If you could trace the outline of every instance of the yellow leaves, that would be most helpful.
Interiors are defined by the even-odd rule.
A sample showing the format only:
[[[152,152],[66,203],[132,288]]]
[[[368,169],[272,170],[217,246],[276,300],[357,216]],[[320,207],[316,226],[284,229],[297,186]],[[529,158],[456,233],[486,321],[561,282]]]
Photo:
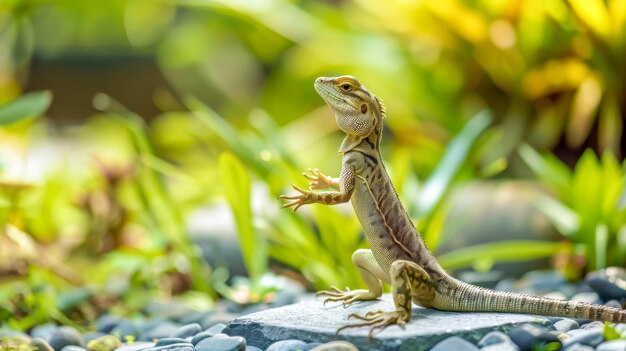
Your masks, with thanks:
[[[607,9],[603,1],[601,0],[569,0],[569,2],[577,16],[597,35],[605,39],[609,39],[611,32],[611,19]]]
[[[465,7],[457,1],[447,0],[440,0],[435,2],[429,1],[425,3],[432,12],[446,21],[447,23],[459,36],[472,43],[480,43],[486,39],[488,31],[486,20],[481,16],[479,12],[473,10]]]
[[[576,58],[565,58],[557,60],[551,60],[539,67],[532,70],[523,78],[522,85],[523,92],[530,98],[534,99],[557,92],[576,89],[588,75],[589,69],[585,63]]]
[[[569,145],[576,148],[582,145],[589,133],[596,116],[596,111],[602,95],[602,87],[601,83],[597,77],[593,75],[589,75],[582,83],[576,92],[574,98],[570,112],[570,117],[566,132],[566,139]]]

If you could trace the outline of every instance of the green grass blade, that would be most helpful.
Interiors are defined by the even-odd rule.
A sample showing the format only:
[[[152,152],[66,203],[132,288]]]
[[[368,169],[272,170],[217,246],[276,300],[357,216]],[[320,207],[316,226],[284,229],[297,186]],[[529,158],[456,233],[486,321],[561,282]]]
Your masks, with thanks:
[[[230,206],[234,216],[238,231],[239,241],[245,263],[252,282],[254,283],[258,282],[267,269],[267,261],[268,253],[266,240],[259,235],[255,235],[253,223],[253,215],[251,205],[251,182],[246,170],[242,163],[231,153],[225,152],[220,155],[219,162],[219,170],[221,183],[224,194]]]
[[[537,241],[511,240],[513,241],[507,241],[477,245],[456,250],[439,256],[438,260],[443,267],[450,270],[470,266],[479,260],[484,260],[489,259],[498,262],[512,262],[549,257],[555,255],[563,245],[560,243]]]
[[[441,160],[432,174],[426,182],[422,191],[417,198],[416,213],[413,217],[424,218],[429,217],[433,210],[440,202],[445,193],[449,187],[451,181],[463,164],[471,148],[481,134],[492,122],[492,117],[489,111],[483,110],[471,119],[457,136],[451,142],[445,152]]]
[[[41,91],[39,92],[33,92],[22,95],[0,106],[0,126],[10,124],[25,119],[38,116],[44,113],[48,108],[52,100],[52,93],[49,91]]]

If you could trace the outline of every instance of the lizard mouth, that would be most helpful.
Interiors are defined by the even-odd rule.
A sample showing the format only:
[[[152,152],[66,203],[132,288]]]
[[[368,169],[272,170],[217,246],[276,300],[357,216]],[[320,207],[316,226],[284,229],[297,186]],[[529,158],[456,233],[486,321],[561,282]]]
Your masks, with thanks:
[[[333,101],[346,103],[345,99],[332,89],[322,83],[315,82],[314,87],[319,96],[327,102],[330,103]]]

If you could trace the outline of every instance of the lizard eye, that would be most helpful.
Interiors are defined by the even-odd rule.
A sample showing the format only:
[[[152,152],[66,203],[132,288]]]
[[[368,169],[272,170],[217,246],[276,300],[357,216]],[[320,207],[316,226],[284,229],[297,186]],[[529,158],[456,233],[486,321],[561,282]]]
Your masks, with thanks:
[[[360,109],[361,113],[364,114],[367,112],[368,108],[366,104],[363,104]]]
[[[343,83],[340,87],[343,91],[348,92],[352,90],[352,85],[349,83]]]

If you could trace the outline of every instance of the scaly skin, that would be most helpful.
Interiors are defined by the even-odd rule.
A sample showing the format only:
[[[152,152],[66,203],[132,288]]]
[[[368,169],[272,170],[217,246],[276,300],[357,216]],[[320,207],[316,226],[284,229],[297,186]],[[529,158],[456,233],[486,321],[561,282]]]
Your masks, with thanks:
[[[289,200],[283,207],[293,207],[294,211],[305,204],[318,203],[330,205],[351,201],[372,250],[359,249],[353,254],[352,258],[369,290],[342,290],[335,287],[317,293],[328,297],[324,302],[337,301],[347,305],[355,301],[375,300],[382,295],[382,282],[391,284],[395,311],[372,311],[363,316],[351,315],[364,321],[345,325],[336,332],[352,327],[370,326],[370,337],[373,331],[394,324],[403,325],[411,319],[411,302],[424,307],[450,311],[505,312],[580,318],[621,323],[626,323],[626,311],[606,306],[492,290],[474,286],[456,279],[446,273],[428,249],[410,219],[399,199],[382,162],[380,147],[385,110],[381,101],[350,75],[333,78],[318,78],[315,82],[315,89],[334,112],[339,128],[345,132],[346,136],[339,150],[342,160],[342,168],[339,180],[325,176],[316,169],[309,169],[310,191],[294,187],[300,195],[280,197]],[[336,191],[320,192],[311,191],[331,186]]]

